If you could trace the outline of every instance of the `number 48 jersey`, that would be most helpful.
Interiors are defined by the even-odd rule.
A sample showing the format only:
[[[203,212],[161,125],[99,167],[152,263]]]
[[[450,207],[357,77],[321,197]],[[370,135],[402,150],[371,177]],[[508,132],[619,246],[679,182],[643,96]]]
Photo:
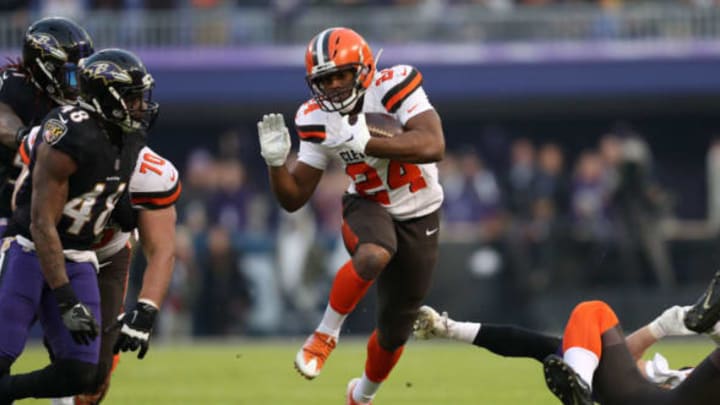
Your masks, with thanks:
[[[85,110],[72,106],[64,106],[51,111],[44,120],[29,157],[29,173],[33,171],[36,161],[38,144],[45,143],[50,147],[68,155],[77,164],[77,170],[69,178],[67,202],[64,207],[57,229],[64,249],[91,250],[92,245],[103,230],[120,196],[125,192],[136,162],[139,150],[144,146],[144,140],[141,134],[109,133],[108,129],[102,126],[97,118]],[[32,188],[32,176],[27,176],[22,181],[16,197],[16,206],[11,223],[9,234],[19,234],[32,241],[30,232]]]
[[[438,180],[436,163],[415,164],[368,156],[353,151],[342,144],[336,145],[338,139],[345,139],[349,135],[334,132],[339,126],[334,124],[343,117],[339,113],[323,112],[313,99],[300,106],[295,118],[296,131],[300,139],[299,161],[324,171],[331,159],[338,159],[344,165],[345,171],[353,180],[347,191],[382,204],[395,220],[404,220],[424,216],[438,209],[443,201],[443,192]],[[404,125],[413,117],[423,112],[434,109],[422,87],[422,76],[418,70],[408,65],[399,65],[378,72],[364,96],[362,107],[362,113],[389,113]]]

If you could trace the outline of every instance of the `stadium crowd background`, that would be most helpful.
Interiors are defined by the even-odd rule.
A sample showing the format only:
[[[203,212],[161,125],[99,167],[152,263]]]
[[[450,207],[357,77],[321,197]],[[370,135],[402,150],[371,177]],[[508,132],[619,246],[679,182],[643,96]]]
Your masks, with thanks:
[[[299,334],[309,331],[318,317],[335,270],[347,257],[339,240],[340,198],[348,180],[336,167],[327,172],[309,207],[291,215],[280,211],[270,195],[254,127],[263,112],[282,111],[288,121],[308,94],[303,80],[302,51],[306,40],[324,26],[347,25],[365,34],[376,52],[386,45],[380,67],[399,62],[412,63],[425,73],[426,88],[444,120],[449,153],[440,166],[445,193],[442,255],[430,301],[435,307],[451,309],[456,317],[508,321],[559,329],[563,314],[554,310],[589,294],[609,300],[628,320],[628,326],[647,319],[658,307],[691,298],[717,266],[717,239],[720,220],[720,124],[717,112],[720,101],[720,10],[712,0],[646,2],[633,1],[451,0],[222,1],[218,0],[0,0],[0,54],[15,57],[26,25],[40,15],[60,14],[79,20],[96,40],[97,47],[122,46],[139,52],[156,78],[162,113],[150,145],[180,167],[184,188],[179,207],[176,270],[157,333],[161,337]],[[367,331],[374,305],[368,297],[347,323],[348,331]],[[140,279],[141,258],[136,259],[131,287]]]

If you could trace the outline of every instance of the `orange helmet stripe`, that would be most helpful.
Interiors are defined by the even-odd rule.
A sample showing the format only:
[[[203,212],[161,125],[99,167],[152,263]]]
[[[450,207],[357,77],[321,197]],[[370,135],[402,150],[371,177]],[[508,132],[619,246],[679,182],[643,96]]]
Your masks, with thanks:
[[[329,45],[330,38],[332,34],[337,29],[333,28],[328,28],[317,35],[312,42],[311,47],[310,45],[309,50],[312,54],[312,58],[313,66],[318,66],[328,62],[330,60]]]
[[[404,101],[409,96],[422,85],[422,75],[417,70],[413,69],[407,78],[393,88],[383,97],[382,102],[388,112],[394,113]]]

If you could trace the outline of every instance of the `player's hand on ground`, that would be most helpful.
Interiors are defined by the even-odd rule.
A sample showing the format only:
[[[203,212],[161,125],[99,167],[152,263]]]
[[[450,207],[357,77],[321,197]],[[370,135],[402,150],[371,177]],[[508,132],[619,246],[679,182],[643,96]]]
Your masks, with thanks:
[[[690,306],[679,306],[675,305],[667,309],[659,316],[649,324],[650,331],[656,339],[660,339],[666,336],[682,336],[693,335],[695,333],[686,328],[683,321],[686,313],[689,310]]]
[[[356,115],[346,115],[334,122],[329,123],[331,127],[336,127],[332,132],[342,135],[338,138],[333,138],[326,140],[323,144],[330,147],[344,146],[356,152],[365,153],[366,146],[371,137],[366,121],[365,115],[361,113]]]
[[[158,310],[155,306],[145,302],[138,302],[134,310],[130,312],[121,314],[113,328],[120,328],[120,333],[112,350],[116,354],[122,351],[134,351],[139,349],[138,358],[142,360],[149,348],[149,344],[150,336]]]
[[[78,344],[87,345],[98,336],[99,327],[90,310],[83,304],[79,302],[72,287],[68,283],[53,290],[55,296],[57,301],[63,323],[69,331],[74,341]]]
[[[291,143],[289,132],[285,124],[283,114],[273,113],[264,115],[262,120],[257,123],[258,133],[262,156],[265,160],[267,165],[275,167],[282,166],[285,162],[290,151]]]

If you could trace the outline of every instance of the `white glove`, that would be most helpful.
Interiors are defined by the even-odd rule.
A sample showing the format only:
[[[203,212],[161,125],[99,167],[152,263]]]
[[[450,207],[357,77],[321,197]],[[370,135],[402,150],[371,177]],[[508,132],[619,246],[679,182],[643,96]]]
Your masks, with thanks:
[[[685,315],[692,306],[686,306],[682,307],[677,305],[667,309],[659,316],[649,324],[649,332],[657,339],[661,339],[666,336],[683,336],[694,335],[695,333],[686,328],[683,320]]]
[[[349,115],[345,115],[334,123],[329,123],[331,133],[336,133],[341,136],[335,137],[331,137],[322,144],[329,147],[336,147],[341,146],[349,148],[355,152],[364,153],[367,144],[371,137],[370,133],[367,126],[365,115],[362,113],[353,117],[354,124],[350,124],[351,120]]]
[[[291,148],[291,142],[289,132],[284,122],[284,118],[282,114],[273,113],[264,115],[262,120],[257,123],[258,132],[261,149],[261,154],[268,166],[278,167],[284,165]]]
[[[645,370],[649,380],[657,384],[666,385],[671,388],[675,387],[685,380],[692,369],[680,370],[671,369],[667,360],[659,353],[655,353],[653,360],[649,361],[645,363]]]

